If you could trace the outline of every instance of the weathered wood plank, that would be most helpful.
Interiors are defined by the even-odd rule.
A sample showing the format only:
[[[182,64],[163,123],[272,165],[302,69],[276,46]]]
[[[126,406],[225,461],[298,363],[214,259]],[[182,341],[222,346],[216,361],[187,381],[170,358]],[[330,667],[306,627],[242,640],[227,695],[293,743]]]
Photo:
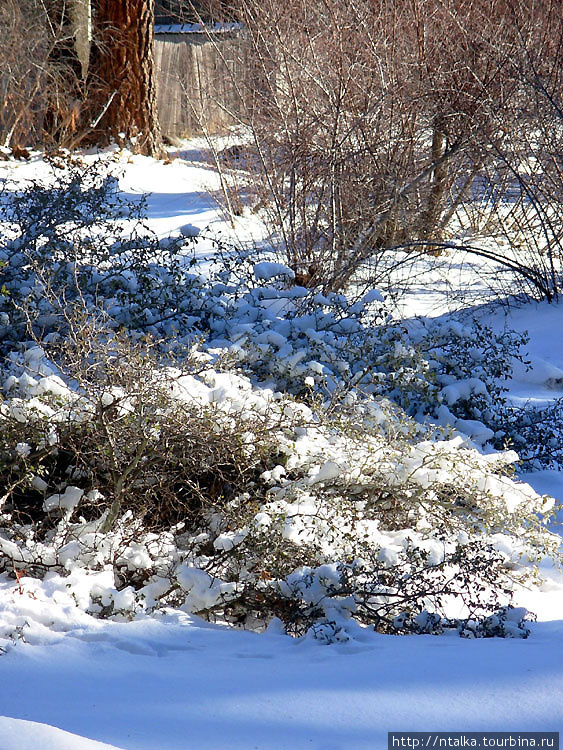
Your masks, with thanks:
[[[157,90],[159,115],[162,132],[166,135],[179,137],[193,135],[208,131],[212,133],[222,131],[244,118],[244,110],[240,95],[247,75],[248,44],[240,32],[208,36],[201,33],[159,33],[155,35],[154,54],[157,73]]]

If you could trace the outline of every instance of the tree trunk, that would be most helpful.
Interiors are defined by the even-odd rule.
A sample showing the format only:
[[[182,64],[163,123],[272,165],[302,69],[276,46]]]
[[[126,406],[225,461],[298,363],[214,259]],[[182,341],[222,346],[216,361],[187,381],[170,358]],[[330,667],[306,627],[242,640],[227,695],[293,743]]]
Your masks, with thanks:
[[[69,5],[69,13],[72,25],[74,41],[74,49],[81,66],[81,76],[82,80],[86,80],[89,64],[90,47],[91,37],[91,4],[90,0],[70,0]]]
[[[54,2],[45,6],[45,18],[48,22],[50,51],[46,63],[46,70],[48,77],[48,85],[45,94],[45,107],[43,113],[43,139],[46,147],[66,147],[74,135],[80,120],[80,104],[83,95],[81,74],[82,68],[77,52],[74,39],[75,20],[72,15],[73,6],[69,6],[65,3]],[[42,61],[34,61],[39,69]]]
[[[448,185],[448,167],[447,162],[442,160],[446,150],[446,137],[441,120],[437,118],[433,124],[431,154],[432,163],[436,164],[431,176],[430,189],[425,210],[422,215],[420,223],[420,239],[425,240],[441,240],[440,221],[444,200]]]
[[[84,126],[90,130],[89,141],[104,145],[115,139],[124,139],[134,144],[137,152],[155,156],[162,156],[162,139],[158,120],[156,98],[156,83],[153,62],[153,28],[154,8],[153,0],[95,0],[93,16],[93,38],[88,71]]]

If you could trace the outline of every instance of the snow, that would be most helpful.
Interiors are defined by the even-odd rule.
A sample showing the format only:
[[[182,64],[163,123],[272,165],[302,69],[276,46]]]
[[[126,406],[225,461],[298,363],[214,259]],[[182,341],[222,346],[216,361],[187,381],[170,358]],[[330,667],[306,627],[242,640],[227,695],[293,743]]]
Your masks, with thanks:
[[[9,716],[41,722],[47,742],[53,725],[130,750],[249,750],[303,750],[307,748],[372,750],[386,747],[388,731],[481,731],[561,731],[562,723],[563,656],[553,647],[563,635],[562,623],[538,623],[530,640],[461,640],[455,637],[373,635],[344,644],[327,647],[311,641],[296,642],[283,635],[238,633],[185,618],[178,621],[165,621],[78,627],[50,646],[27,646],[3,659],[3,680],[12,687],[4,693],[2,711]],[[44,745],[27,745],[25,733],[14,750]]]
[[[133,593],[126,588],[116,594],[110,570],[87,574],[76,567],[65,577],[49,573],[43,582],[25,575],[23,568],[33,562],[4,540],[2,554],[21,562],[23,574],[17,582],[0,575],[0,629],[13,632],[13,641],[0,657],[3,683],[0,724],[0,750],[101,750],[106,747],[127,750],[375,750],[386,747],[388,731],[563,731],[563,575],[547,561],[542,562],[543,585],[518,590],[517,603],[538,615],[529,639],[461,639],[450,633],[439,636],[386,636],[352,627],[348,641],[327,646],[309,636],[295,640],[277,631],[275,622],[260,635],[207,623],[186,611],[170,611],[158,617],[141,616],[131,621],[99,620],[84,612],[93,593],[105,606],[113,596],[117,607],[128,607]],[[151,190],[148,205],[149,221],[161,238],[175,233],[190,237],[209,228],[227,234],[230,230],[209,193],[220,188],[216,175],[200,162],[182,157],[191,153],[189,147],[169,165],[125,153],[121,190],[137,197]],[[547,403],[563,392],[563,304],[530,303],[503,311],[482,306],[477,312],[496,330],[529,330],[529,369],[516,365],[510,393],[514,401]],[[268,409],[272,399],[252,392],[231,374],[209,372],[206,380],[184,375],[174,385],[183,399],[231,410]],[[296,433],[296,452],[317,451],[306,485],[344,479],[358,468],[347,464],[340,445],[329,446],[303,426]],[[440,416],[462,434],[439,450],[455,449],[466,437],[483,447],[492,435],[476,420],[455,420],[448,406],[483,392],[478,377],[443,385]],[[194,609],[229,594],[229,585],[185,563],[175,575]],[[24,353],[31,372],[10,383],[31,395],[42,389],[63,397],[69,389],[53,372],[39,372],[43,353],[31,348]],[[402,302],[404,315],[445,315],[446,283],[437,276],[434,284],[420,281],[425,294],[413,294]],[[423,484],[440,480],[441,467],[431,445],[418,445],[400,469]],[[520,500],[530,499],[531,489],[563,499],[563,474],[547,469],[522,476]],[[44,500],[46,510],[71,512],[83,491],[71,486]],[[294,274],[286,265],[267,261],[254,266],[255,277],[262,281]],[[46,169],[37,154],[29,165],[0,162],[0,174],[17,170],[22,178]],[[283,348],[290,333],[267,327],[256,343]],[[303,384],[310,388],[329,368],[311,359],[303,373]],[[228,550],[240,543],[240,532],[227,532],[213,542],[218,549]],[[495,491],[506,496],[508,511],[514,510],[515,496],[500,479]],[[307,533],[307,527],[287,518],[287,537]],[[321,334],[304,319],[295,322],[313,342]],[[269,481],[280,485],[290,466],[272,468]],[[479,295],[479,282],[460,266],[458,275]],[[316,508],[303,491],[299,512],[315,516]],[[60,559],[72,566],[78,540],[73,540]],[[261,232],[248,218],[241,220],[244,237]],[[143,547],[129,547],[135,566],[142,567]],[[296,368],[307,355],[298,349],[286,361]],[[255,520],[267,529],[272,517],[263,510]],[[364,297],[364,304],[380,300],[375,290]],[[479,461],[497,460],[475,451]],[[245,323],[234,321],[243,336]],[[467,330],[454,320],[461,336]],[[26,443],[17,449],[25,457]]]
[[[44,501],[43,506],[46,511],[50,511],[58,509],[62,509],[70,511],[77,505],[84,493],[82,489],[71,486],[67,486],[63,494],[59,493],[47,497]]]
[[[470,399],[472,395],[483,395],[487,393],[487,387],[479,378],[471,378],[464,380],[458,380],[455,384],[451,384],[443,388],[441,392],[442,397],[444,398],[448,405],[452,405],[461,399]]]
[[[462,434],[468,436],[477,444],[482,446],[494,436],[494,432],[477,420],[472,420],[457,418],[443,403],[437,410],[437,414],[439,423],[444,426],[449,425],[454,428]],[[443,391],[451,404],[463,397],[461,394],[463,389],[454,384],[453,386],[447,386]]]
[[[254,265],[254,274],[256,279],[261,280],[269,280],[277,276],[284,276],[292,279],[295,278],[295,271],[284,264],[265,261],[263,261]]]
[[[41,748],[41,750],[117,750],[115,746],[84,738],[41,723],[28,721],[0,716],[0,747],[4,750],[19,750],[23,747],[32,748]]]
[[[239,31],[244,27],[239,23],[219,23],[211,24],[189,23],[183,23],[181,24],[155,24],[154,29],[155,35],[162,34],[191,34],[212,35]]]

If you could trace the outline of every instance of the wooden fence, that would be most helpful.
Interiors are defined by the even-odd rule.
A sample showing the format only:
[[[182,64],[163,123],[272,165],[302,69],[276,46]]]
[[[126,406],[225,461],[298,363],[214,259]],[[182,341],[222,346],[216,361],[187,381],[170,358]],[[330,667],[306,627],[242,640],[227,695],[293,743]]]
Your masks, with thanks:
[[[194,26],[156,26],[155,31],[154,55],[157,74],[158,108],[163,135],[180,137],[193,135],[205,132],[219,132],[236,123],[243,114],[243,109],[240,92],[243,88],[248,74],[248,51],[243,32],[239,27],[229,27],[210,31]]]

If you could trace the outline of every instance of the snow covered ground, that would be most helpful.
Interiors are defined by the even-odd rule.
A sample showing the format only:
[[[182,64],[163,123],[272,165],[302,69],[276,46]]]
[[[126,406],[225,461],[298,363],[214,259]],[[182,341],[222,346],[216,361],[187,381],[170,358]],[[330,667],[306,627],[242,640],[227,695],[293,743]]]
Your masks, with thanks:
[[[529,639],[461,639],[454,633],[440,636],[384,636],[370,632],[360,633],[346,643],[326,646],[311,638],[294,640],[272,628],[264,634],[236,631],[181,613],[123,623],[97,620],[77,609],[68,598],[51,595],[48,586],[32,579],[0,580],[0,619],[19,622],[26,639],[1,656],[0,750],[92,750],[110,747],[135,750],[375,750],[386,747],[388,731],[563,731],[563,575],[547,568],[542,588],[519,592],[516,603],[538,614]],[[200,159],[196,143],[169,165],[134,156],[123,162],[122,191],[132,195],[152,191],[148,202],[150,223],[162,237],[190,226],[227,233],[231,230],[210,194],[220,188],[215,174]],[[532,371],[517,370],[510,392],[515,399],[544,401],[563,395],[563,306],[541,303],[506,310],[480,311],[493,327],[529,330]],[[447,302],[440,279],[434,291],[425,283],[426,295],[410,295],[404,303],[404,314],[442,315]],[[563,499],[563,476],[553,471],[541,471],[524,477],[536,490]],[[31,175],[42,169],[40,160],[18,165],[0,162],[0,176],[12,170]],[[241,232],[246,238],[260,234],[252,219],[243,219]]]
[[[82,737],[94,738],[130,750],[285,750],[313,748],[317,750],[365,750],[387,747],[387,731],[556,731],[562,728],[563,665],[560,646],[563,633],[562,621],[537,623],[529,640],[486,639],[467,641],[454,637],[368,635],[364,640],[328,648],[311,641],[297,642],[283,635],[231,632],[187,619],[179,622],[90,623],[70,631],[56,643],[19,647],[2,661],[4,714],[64,729]],[[40,732],[36,725],[17,725],[17,741],[8,739],[14,730],[13,718],[0,720],[0,747],[9,750],[48,746],[53,729],[44,726],[45,745],[31,742],[31,731]],[[76,750],[96,747],[76,738]],[[61,743],[52,750],[68,747]]]

